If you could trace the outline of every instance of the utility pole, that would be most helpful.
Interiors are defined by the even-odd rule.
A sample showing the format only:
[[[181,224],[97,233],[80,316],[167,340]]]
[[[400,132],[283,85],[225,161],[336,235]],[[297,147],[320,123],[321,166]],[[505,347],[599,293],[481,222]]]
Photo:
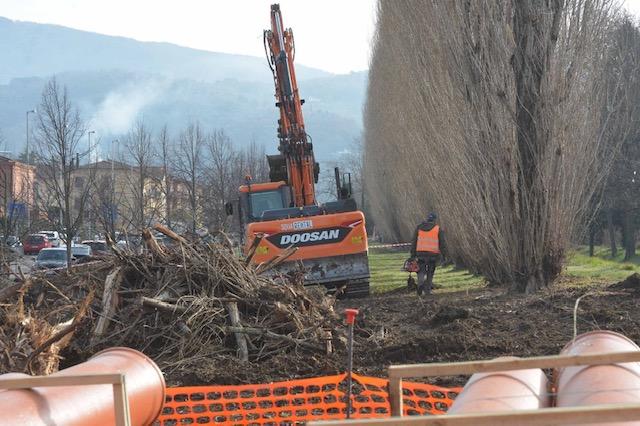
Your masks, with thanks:
[[[29,145],[29,114],[31,113],[36,114],[36,109],[26,111],[26,159],[27,167],[31,164],[30,158]],[[27,216],[27,230],[29,230],[31,226],[30,213],[31,205],[30,205],[33,200],[31,180],[29,178],[29,185],[27,191],[27,200],[26,204]],[[28,175],[30,178],[30,171],[29,166],[28,169]]]
[[[120,142],[116,139],[112,141],[111,152],[112,150],[111,161],[111,177],[112,189],[112,193],[115,193],[115,177],[114,164],[114,160],[116,153],[115,154],[114,144],[116,144],[116,146]]]
[[[114,234],[110,236],[115,240],[115,216],[114,212],[115,202],[115,181],[114,160],[116,153],[114,149],[114,143],[119,149],[119,139],[112,140],[111,171],[111,198],[109,208],[109,220],[112,229],[110,231]]]

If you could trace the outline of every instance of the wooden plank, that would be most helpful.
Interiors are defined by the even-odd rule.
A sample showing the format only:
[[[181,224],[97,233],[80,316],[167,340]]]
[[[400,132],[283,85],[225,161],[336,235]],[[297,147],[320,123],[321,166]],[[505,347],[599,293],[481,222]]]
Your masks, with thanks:
[[[469,414],[457,414],[434,416],[406,417],[399,418],[369,419],[345,421],[321,421],[308,423],[309,426],[370,426],[385,425],[408,426],[471,426],[478,425],[505,426],[520,425],[531,426],[535,425],[580,424],[586,424],[640,420],[640,404],[609,404],[584,407],[550,408],[531,410]]]
[[[121,384],[122,374],[89,374],[87,375],[59,376],[39,376],[19,378],[0,379],[0,389],[21,389],[37,387],[60,386],[92,385],[107,384]]]
[[[150,298],[143,295],[140,300],[143,306],[149,307],[173,314],[179,314],[184,313],[189,309],[185,306],[181,306],[169,303],[159,299]]]
[[[584,365],[597,365],[634,362],[640,362],[640,350],[631,352],[625,352],[598,354],[562,356],[561,355],[536,357],[517,359],[471,361],[466,362],[405,365],[389,366],[388,373],[390,378],[400,378],[456,375],[471,374],[483,372],[493,372],[537,368],[555,368]]]
[[[125,379],[124,375],[121,375],[121,383],[113,384],[113,396],[114,400],[115,416],[116,426],[130,426],[130,411],[128,398],[126,390]]]
[[[402,416],[403,412],[403,406],[402,379],[394,377],[389,379],[389,398],[391,409],[391,415],[398,417]]]
[[[118,298],[116,294],[120,286],[122,278],[121,272],[123,267],[116,267],[106,276],[104,287],[102,301],[102,313],[99,317],[91,339],[92,344],[95,344],[103,335],[106,331],[113,316]]]
[[[247,362],[249,358],[246,336],[241,332],[234,333],[238,350],[239,358],[243,361]],[[240,316],[237,304],[235,301],[226,303],[225,306],[229,314],[231,324],[234,327],[241,329],[243,328],[240,320]]]

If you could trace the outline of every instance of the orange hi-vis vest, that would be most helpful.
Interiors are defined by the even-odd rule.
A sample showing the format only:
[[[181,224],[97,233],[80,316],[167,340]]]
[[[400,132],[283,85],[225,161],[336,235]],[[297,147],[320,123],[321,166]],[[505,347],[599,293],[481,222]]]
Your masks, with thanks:
[[[416,252],[426,252],[436,254],[440,254],[439,241],[439,226],[435,225],[431,230],[427,231],[422,230],[418,229],[418,235],[416,247]]]

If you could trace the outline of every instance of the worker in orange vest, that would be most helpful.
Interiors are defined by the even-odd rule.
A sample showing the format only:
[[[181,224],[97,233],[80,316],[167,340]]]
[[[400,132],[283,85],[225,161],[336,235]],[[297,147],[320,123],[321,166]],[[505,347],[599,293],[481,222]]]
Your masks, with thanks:
[[[445,255],[445,248],[443,230],[436,224],[437,216],[434,212],[428,214],[427,220],[419,224],[416,229],[412,245],[411,254],[412,258],[417,258],[419,266],[419,270],[417,275],[418,281],[418,295],[422,295],[423,292],[430,294],[433,287],[433,279],[437,263],[440,258]]]

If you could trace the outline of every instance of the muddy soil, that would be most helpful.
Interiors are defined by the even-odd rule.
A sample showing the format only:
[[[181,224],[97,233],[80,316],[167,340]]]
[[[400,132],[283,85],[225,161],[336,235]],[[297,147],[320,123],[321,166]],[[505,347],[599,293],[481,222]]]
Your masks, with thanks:
[[[577,318],[578,333],[602,329],[620,332],[640,343],[640,285],[627,284],[605,284],[577,287],[566,281],[533,295],[514,295],[500,289],[489,288],[468,292],[436,294],[421,298],[402,289],[394,292],[362,299],[341,301],[335,306],[338,312],[350,307],[359,309],[354,357],[354,369],[361,374],[385,377],[387,367],[393,364],[489,359],[501,356],[532,356],[557,354],[573,336],[575,302],[581,295]],[[167,379],[171,385],[257,383],[330,374],[344,371],[346,366],[345,348],[338,348],[333,356],[315,355],[302,352],[297,354],[278,356],[262,364],[240,363],[234,358],[210,360],[191,375]],[[462,385],[467,379],[463,377],[439,378],[431,382],[446,386]]]
[[[360,335],[373,332],[368,340],[359,339],[355,364],[362,373],[374,375],[385,375],[385,368],[391,364],[489,359],[501,356],[536,356],[557,354],[573,337],[575,301],[582,295],[577,312],[577,330],[579,334],[587,331],[605,329],[622,333],[640,343],[640,312],[637,305],[640,300],[640,287],[602,284],[576,288],[566,281],[534,295],[514,295],[500,289],[487,289],[470,292],[439,294],[420,299],[416,295],[404,293],[376,297],[346,304],[361,308]],[[441,378],[437,382],[444,385],[463,384],[466,378]]]

